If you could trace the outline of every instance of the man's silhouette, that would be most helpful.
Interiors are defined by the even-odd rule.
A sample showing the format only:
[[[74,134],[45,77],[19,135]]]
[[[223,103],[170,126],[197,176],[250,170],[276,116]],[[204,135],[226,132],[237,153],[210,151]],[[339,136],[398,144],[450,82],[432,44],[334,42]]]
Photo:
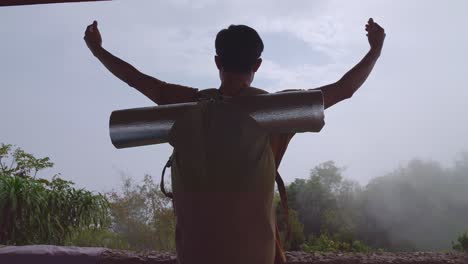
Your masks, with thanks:
[[[97,23],[95,20],[85,31],[85,41],[91,51],[103,64],[109,70],[117,77],[142,93],[158,105],[191,102],[195,102],[204,97],[211,95],[237,96],[263,94],[268,92],[251,86],[255,74],[262,63],[261,54],[263,50],[263,42],[255,30],[247,26],[241,25],[232,25],[228,28],[222,30],[217,34],[215,42],[216,54],[214,59],[219,72],[221,83],[219,89],[212,89],[200,90],[189,87],[167,83],[142,73],[129,64],[111,54],[102,47],[102,39],[97,27]],[[371,48],[361,61],[336,82],[322,87],[316,88],[322,92],[324,101],[324,107],[327,108],[352,96],[368,77],[381,53],[385,37],[384,29],[370,18],[366,26],[368,40]],[[269,136],[269,143],[274,159],[275,170],[279,165],[293,134],[275,134]],[[276,228],[276,250],[275,263],[283,263],[285,258],[279,243],[278,232]],[[203,241],[191,241],[187,239],[183,243],[185,248],[198,248]],[[270,245],[264,245],[260,241],[256,247],[258,251],[267,250]],[[229,244],[218,243],[215,247],[222,248]],[[239,263],[252,263],[241,257]],[[265,263],[269,261],[257,261],[256,263]],[[272,181],[276,177],[273,172]],[[197,223],[193,226],[205,224]],[[247,200],[245,206],[249,207]],[[232,252],[237,252],[235,247]],[[215,248],[206,250],[217,250]],[[246,225],[245,230],[249,230]],[[238,223],[242,221],[234,221]]]

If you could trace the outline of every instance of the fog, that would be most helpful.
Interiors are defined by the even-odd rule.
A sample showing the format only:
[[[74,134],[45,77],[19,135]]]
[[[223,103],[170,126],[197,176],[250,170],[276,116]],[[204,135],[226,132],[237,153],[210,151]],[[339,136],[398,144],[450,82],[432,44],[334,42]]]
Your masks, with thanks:
[[[81,186],[100,191],[115,188],[123,172],[140,181],[145,174],[158,175],[171,150],[168,144],[118,150],[111,145],[108,133],[108,117],[113,110],[154,105],[149,100],[114,77],[91,55],[82,39],[86,25],[97,19],[103,36],[104,47],[144,72],[165,81],[203,88],[218,87],[219,82],[213,61],[215,33],[231,24],[247,24],[257,29],[265,43],[264,62],[254,81],[255,86],[271,91],[294,88],[312,88],[335,81],[363,57],[368,49],[364,26],[368,18],[372,17],[386,29],[387,37],[382,55],[369,79],[354,97],[326,111],[326,127],[319,133],[298,134],[290,145],[279,171],[288,183],[297,178],[306,178],[310,169],[323,161],[332,160],[345,167],[344,175],[363,184],[374,178],[385,174],[415,158],[438,161],[444,169],[462,152],[468,150],[468,133],[466,100],[468,96],[467,81],[468,37],[459,28],[468,22],[464,11],[468,9],[467,1],[360,1],[358,5],[345,1],[295,1],[291,3],[276,1],[172,1],[165,3],[150,1],[127,1],[12,7],[0,7],[0,16],[2,41],[0,53],[0,110],[2,117],[0,128],[0,142],[15,144],[39,156],[49,156],[55,163],[54,169],[42,172],[44,178],[57,173]]]
[[[390,245],[397,249],[439,250],[451,248],[451,242],[456,240],[457,236],[468,229],[468,169],[468,154],[460,156],[458,161],[448,168],[443,168],[438,162],[430,161],[413,160],[408,165],[398,169],[388,175],[372,180],[366,189],[366,212],[371,215],[385,232]]]
[[[427,251],[450,250],[460,234],[468,230],[468,161],[468,154],[462,154],[450,167],[442,167],[439,162],[423,160],[413,160],[387,174],[371,180],[369,184],[363,186],[352,180],[343,177],[343,169],[337,164],[331,161],[320,164],[312,170],[309,178],[296,180],[287,187],[290,207],[297,212],[298,218],[303,225],[303,232],[297,231],[293,239],[293,245],[300,245],[303,238],[309,243],[324,233],[337,241],[344,241],[352,244],[354,240],[358,240],[375,249],[383,249],[391,251]]]

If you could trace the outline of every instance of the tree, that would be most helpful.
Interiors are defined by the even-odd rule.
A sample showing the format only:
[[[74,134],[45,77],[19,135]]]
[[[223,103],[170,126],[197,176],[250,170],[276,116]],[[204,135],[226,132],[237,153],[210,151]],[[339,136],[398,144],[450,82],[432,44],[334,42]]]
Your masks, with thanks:
[[[285,214],[284,209],[281,204],[280,198],[278,193],[275,193],[274,202],[276,205],[276,217],[278,226],[280,233],[280,239],[284,248],[287,250],[300,250],[300,246],[304,243],[305,239],[304,234],[304,225],[300,222],[298,214],[293,208],[289,208],[289,219],[290,237],[286,242],[286,237],[287,231],[288,226],[285,220]]]
[[[289,206],[294,210],[298,212],[300,222],[304,224],[304,234],[306,238],[312,235],[319,235],[323,229],[327,227],[328,216],[336,211],[338,207],[337,200],[335,195],[338,191],[342,180],[341,169],[336,166],[333,161],[328,161],[317,166],[311,170],[310,176],[308,180],[301,179],[297,179],[287,187]],[[334,230],[329,231],[334,232]]]
[[[98,229],[105,228],[109,222],[108,211],[108,203],[105,196],[82,189],[74,189],[74,182],[63,180],[56,174],[50,181],[36,177],[37,172],[43,169],[50,168],[54,165],[48,157],[42,158],[37,158],[19,148],[13,150],[13,146],[8,144],[0,144],[0,243],[10,245],[39,244],[64,244],[74,233],[89,229]]]
[[[124,179],[124,183],[122,187],[122,192],[118,192],[114,191],[108,194],[110,204],[112,219],[112,230],[126,239],[129,248],[134,249],[166,250],[171,251],[175,250],[175,218],[172,206],[171,200],[165,197],[159,189],[159,185],[155,183],[150,175],[146,175],[142,185],[136,185],[129,179]]]
[[[454,243],[452,240],[452,248],[455,250],[468,253],[468,232],[464,232],[464,233],[459,235],[457,239],[457,243]]]

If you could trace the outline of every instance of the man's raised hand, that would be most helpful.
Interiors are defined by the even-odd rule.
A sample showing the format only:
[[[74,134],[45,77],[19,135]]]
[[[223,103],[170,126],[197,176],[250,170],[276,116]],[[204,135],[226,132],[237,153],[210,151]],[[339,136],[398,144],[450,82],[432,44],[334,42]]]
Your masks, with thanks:
[[[370,18],[367,23],[365,28],[368,33],[367,34],[368,40],[372,50],[379,52],[380,52],[383,46],[384,40],[386,35],[384,29],[371,18]]]
[[[100,48],[102,44],[102,40],[98,27],[97,21],[94,21],[91,25],[87,26],[85,33],[84,39],[88,47],[91,51],[93,54]]]

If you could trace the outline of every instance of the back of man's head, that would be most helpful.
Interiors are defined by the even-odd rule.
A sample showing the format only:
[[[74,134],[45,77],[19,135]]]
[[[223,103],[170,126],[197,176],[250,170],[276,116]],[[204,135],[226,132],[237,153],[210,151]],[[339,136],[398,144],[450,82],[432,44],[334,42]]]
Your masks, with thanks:
[[[216,37],[215,43],[216,53],[220,59],[221,65],[224,71],[240,73],[247,73],[251,71],[253,66],[260,57],[264,47],[262,40],[258,34],[254,29],[244,25],[231,25],[229,28],[221,30]]]

